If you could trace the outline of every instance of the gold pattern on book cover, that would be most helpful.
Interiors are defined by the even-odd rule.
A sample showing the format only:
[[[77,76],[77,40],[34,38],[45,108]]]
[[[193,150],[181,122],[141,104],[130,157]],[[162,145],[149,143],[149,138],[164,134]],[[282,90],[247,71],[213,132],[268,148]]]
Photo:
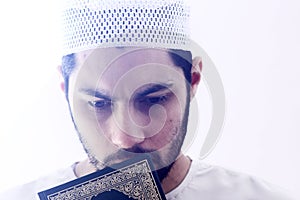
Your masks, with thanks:
[[[101,176],[71,187],[59,192],[49,195],[46,199],[53,200],[90,200],[94,197],[101,193],[110,191],[115,190],[124,194],[130,198],[134,199],[143,200],[162,200],[161,196],[157,187],[149,165],[147,160],[143,160],[141,161]]]

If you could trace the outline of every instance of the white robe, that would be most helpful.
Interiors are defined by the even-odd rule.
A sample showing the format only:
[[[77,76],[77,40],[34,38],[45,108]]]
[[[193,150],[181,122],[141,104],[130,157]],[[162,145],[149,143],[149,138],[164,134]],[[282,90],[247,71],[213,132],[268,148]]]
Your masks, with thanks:
[[[278,188],[261,180],[256,179],[251,176],[224,169],[220,167],[208,165],[196,160],[194,160],[185,179],[183,181],[177,188],[166,194],[167,200],[288,200],[293,199],[286,195]],[[0,194],[0,200],[39,200],[37,193],[41,191],[61,184],[77,178],[74,173],[72,167],[68,167],[67,169],[61,170],[32,182],[12,189]]]

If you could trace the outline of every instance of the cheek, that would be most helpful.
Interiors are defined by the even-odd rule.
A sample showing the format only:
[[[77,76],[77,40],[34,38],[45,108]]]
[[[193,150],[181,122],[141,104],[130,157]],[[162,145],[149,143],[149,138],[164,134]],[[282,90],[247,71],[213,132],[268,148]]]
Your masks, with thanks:
[[[74,120],[78,128],[80,128],[84,134],[90,130],[95,129],[96,126],[97,128],[97,119],[94,117],[96,116],[94,111],[90,109],[87,102],[82,100],[78,98],[74,98],[73,105],[72,113],[73,113]]]
[[[147,139],[145,143],[147,149],[153,149],[158,150],[166,147],[170,145],[173,141],[177,139],[178,134],[182,134],[178,132],[180,131],[181,121],[180,119],[171,117],[173,118],[168,118],[160,132],[153,136]]]
[[[177,139],[179,134],[183,134],[181,133],[180,133],[183,117],[184,110],[176,100],[174,101],[169,102],[169,103],[164,105],[164,108],[166,112],[166,119],[161,129],[156,134],[151,137],[147,138],[145,144],[145,148],[150,149],[155,149],[157,150],[165,147],[172,143],[173,141]],[[151,130],[147,130],[150,131],[151,133]],[[148,134],[149,135],[147,132],[146,135]]]
[[[93,129],[93,130],[101,128],[101,122],[105,121],[111,114],[111,110],[109,109],[103,109],[101,110],[97,109],[89,104],[89,100],[85,99],[81,97],[77,97],[75,96],[73,100],[72,111],[74,119],[77,125],[79,125],[85,129],[83,130]],[[101,111],[101,115],[99,114]]]
[[[97,119],[97,113],[93,109],[88,106],[86,102],[79,100],[74,100],[74,108],[72,111],[75,123],[77,127],[78,134],[81,136],[83,145],[91,152],[96,155],[97,159],[102,160],[102,157],[105,157],[105,155],[110,153],[116,151],[115,147],[112,145],[104,134],[106,130],[105,123],[100,123],[101,121]]]
[[[104,152],[108,151],[111,147],[115,148],[117,146],[112,143],[112,137],[113,133],[115,134],[119,134],[122,132],[118,129],[121,127],[123,121],[116,120],[116,116],[114,115],[110,106],[100,109],[101,108],[96,108],[90,105],[87,100],[83,99],[77,99],[76,106],[74,106],[74,120],[78,128],[80,135],[87,141],[87,145],[92,146],[95,148],[104,150]]]

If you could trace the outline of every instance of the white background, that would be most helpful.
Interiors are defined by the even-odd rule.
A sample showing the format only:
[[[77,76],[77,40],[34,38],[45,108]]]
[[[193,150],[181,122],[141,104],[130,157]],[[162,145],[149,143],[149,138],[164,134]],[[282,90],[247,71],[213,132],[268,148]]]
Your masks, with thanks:
[[[221,138],[214,150],[204,161],[257,176],[288,189],[291,193],[299,197],[300,161],[299,153],[300,149],[300,93],[300,2],[296,0],[205,0],[192,2],[192,37],[204,49],[215,63],[222,77],[226,96],[226,119]],[[56,1],[19,0],[15,1],[0,1],[0,59],[1,63],[0,80],[0,159],[0,190],[35,179],[56,169],[68,166],[84,157],[84,153],[73,129],[63,94],[59,90],[59,78],[56,67],[60,62],[58,21],[59,17]],[[205,107],[205,89],[200,88],[197,99],[201,108]],[[191,150],[192,155],[197,156],[201,148],[198,140]]]

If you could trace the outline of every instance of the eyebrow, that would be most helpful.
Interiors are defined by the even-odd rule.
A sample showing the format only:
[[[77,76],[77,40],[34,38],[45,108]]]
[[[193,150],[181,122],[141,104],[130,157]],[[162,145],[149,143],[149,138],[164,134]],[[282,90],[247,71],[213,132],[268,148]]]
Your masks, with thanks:
[[[142,90],[144,91],[139,92],[138,91],[136,96],[141,97],[146,96],[152,93],[158,92],[159,91],[163,91],[169,89],[174,84],[170,83],[169,84],[165,83],[162,83],[160,84],[151,84],[150,86],[146,86],[146,88]],[[79,91],[87,95],[107,100],[111,100],[111,97],[108,95],[107,95],[105,91],[98,91],[93,89],[83,88],[79,90]]]
[[[103,91],[99,91],[92,89],[88,89],[82,88],[84,89],[80,89],[79,91],[87,95],[97,97],[95,98],[99,98],[107,100],[111,100],[110,96],[109,96],[104,93],[107,93]]]
[[[137,96],[145,96],[150,94],[153,93],[160,91],[166,90],[170,88],[170,86],[171,88],[173,84],[172,83],[168,84],[163,83],[161,84],[151,84],[151,85],[146,87],[143,91],[137,93]]]

